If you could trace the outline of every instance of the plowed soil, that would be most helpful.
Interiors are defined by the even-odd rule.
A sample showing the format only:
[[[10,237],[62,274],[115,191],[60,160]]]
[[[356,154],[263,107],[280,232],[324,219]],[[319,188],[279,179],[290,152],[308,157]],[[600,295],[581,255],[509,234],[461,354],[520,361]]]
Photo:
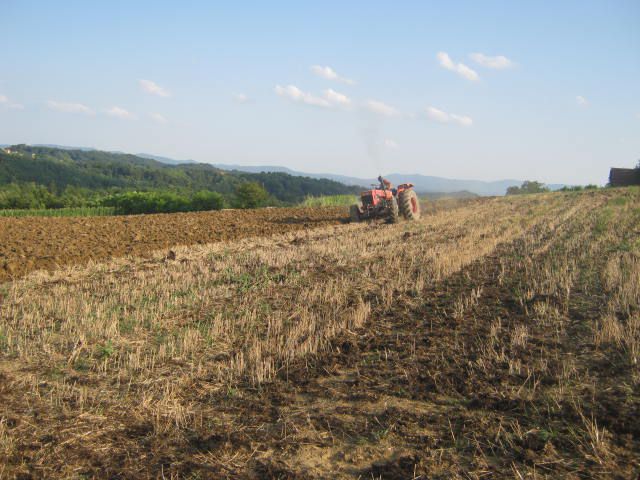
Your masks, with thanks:
[[[99,260],[130,255],[144,256],[155,250],[180,245],[202,244],[278,233],[340,223],[347,219],[347,210],[341,207],[326,208],[288,208],[187,213],[102,217],[40,218],[0,218],[0,282],[21,276],[32,271],[42,269],[52,270],[59,266],[83,264],[90,260]]]

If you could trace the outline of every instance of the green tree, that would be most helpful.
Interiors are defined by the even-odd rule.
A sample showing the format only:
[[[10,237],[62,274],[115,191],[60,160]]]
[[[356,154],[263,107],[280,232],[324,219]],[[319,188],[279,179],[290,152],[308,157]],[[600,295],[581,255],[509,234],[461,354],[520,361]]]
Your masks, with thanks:
[[[548,192],[549,190],[544,184],[536,181],[524,181],[520,187],[514,186],[508,187],[506,194],[509,195],[526,194],[530,194]]]
[[[208,191],[199,191],[192,196],[191,203],[191,209],[195,211],[199,211],[216,210],[222,209],[224,205],[224,201],[223,197],[220,193]]]
[[[257,208],[263,206],[265,206],[270,196],[263,186],[256,182],[247,182],[239,185],[236,190],[236,194],[237,206],[240,208]]]

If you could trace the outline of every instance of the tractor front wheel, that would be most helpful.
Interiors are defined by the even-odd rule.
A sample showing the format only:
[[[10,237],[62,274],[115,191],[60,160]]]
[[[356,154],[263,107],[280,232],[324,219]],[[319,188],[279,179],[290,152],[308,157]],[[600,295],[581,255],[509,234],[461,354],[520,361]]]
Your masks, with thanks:
[[[411,189],[405,190],[400,193],[399,198],[400,209],[404,217],[408,220],[416,220],[420,218],[420,208],[419,201],[417,195],[415,191]]]
[[[360,211],[358,205],[351,205],[350,210],[350,218],[351,222],[355,223],[360,222]]]

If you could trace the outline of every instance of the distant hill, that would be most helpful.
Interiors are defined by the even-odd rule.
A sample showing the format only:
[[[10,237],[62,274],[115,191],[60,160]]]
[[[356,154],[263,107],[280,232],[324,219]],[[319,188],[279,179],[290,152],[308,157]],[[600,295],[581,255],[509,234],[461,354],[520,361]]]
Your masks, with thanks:
[[[177,160],[166,157],[143,153],[138,153],[134,155],[143,158],[155,160],[164,164],[174,165],[199,163],[193,160]],[[32,147],[42,147],[63,150],[97,151],[99,151],[98,149],[91,147],[86,147],[72,146],[53,144],[33,144]],[[107,153],[126,154],[126,152],[109,150]],[[0,144],[0,148],[10,147],[12,145],[6,144]]]
[[[465,191],[484,196],[504,195],[509,186],[519,186],[524,182],[520,180],[510,179],[494,181],[462,180],[416,174],[405,174],[391,173],[383,176],[395,184],[404,183],[413,183],[417,192],[422,194],[431,193],[452,193]],[[377,182],[376,178],[361,178],[332,174],[305,173],[292,170],[286,167],[274,166],[248,166],[217,164],[215,166],[222,169],[250,172],[284,172],[290,175],[298,176],[302,175],[314,178],[326,178],[346,184],[366,187]],[[546,185],[552,190],[563,188],[563,184]]]
[[[273,172],[286,173],[295,176],[307,176],[307,177],[320,179],[321,178],[332,180],[351,186],[365,187],[376,181],[360,178],[328,173],[309,173],[297,171],[281,166],[247,166],[224,164],[213,164],[215,167],[230,171],[239,171],[255,173],[266,172]]]
[[[97,149],[90,147],[86,147],[68,146],[53,144],[35,144],[32,146],[37,147],[42,147],[58,149],[67,150],[73,150],[90,151],[94,151]],[[118,152],[116,153],[120,153],[122,152]]]
[[[104,152],[88,147],[74,147],[55,145],[35,145],[28,148],[45,148],[64,151],[96,152],[100,154],[120,155],[117,161],[130,161],[132,157],[143,160],[156,162],[146,166],[161,168],[168,166],[179,167],[192,176],[210,176],[204,183],[208,185],[219,182],[219,178],[212,174],[227,172],[233,177],[247,179],[246,174],[258,174],[257,180],[264,181],[264,179],[287,178],[274,176],[275,174],[319,180],[330,180],[345,186],[363,188],[378,182],[375,178],[361,178],[328,173],[310,173],[297,171],[286,167],[270,165],[258,166],[246,166],[231,164],[217,164],[199,163],[193,160],[177,160],[166,157],[144,153],[133,155],[117,152]],[[421,194],[450,194],[464,191],[483,196],[504,195],[508,187],[521,185],[523,180],[509,179],[493,181],[463,180],[417,174],[406,174],[392,173],[384,176],[394,184],[410,182],[414,184],[417,192]],[[279,197],[295,197],[311,194],[301,192],[311,189],[315,191],[307,181],[306,187],[294,186],[290,195],[282,186],[277,188]],[[234,190],[222,184],[234,182],[223,182],[216,187],[223,193]],[[560,184],[546,184],[552,190],[557,190],[566,185]],[[169,182],[168,186],[174,186],[176,179],[164,179]],[[325,195],[337,190],[334,184]],[[207,188],[200,182],[200,188]],[[350,187],[349,192],[356,191]],[[77,154],[71,156],[77,159]],[[319,192],[312,195],[323,194]],[[162,184],[162,180],[156,183]]]
[[[143,153],[139,153],[135,156],[155,160],[162,163],[170,165],[196,164],[197,162],[193,160],[177,160],[166,157],[149,154]]]
[[[214,191],[227,195],[233,194],[240,183],[251,181],[259,182],[275,198],[286,203],[297,203],[310,196],[357,193],[358,189],[331,180],[289,175],[285,173],[266,173],[230,172],[203,163],[183,163],[172,165],[154,159],[129,154],[108,152],[91,149],[69,149],[54,147],[41,147],[22,145],[15,145],[8,148],[17,153],[10,154],[0,151],[0,185],[32,183],[59,191],[69,187],[81,188],[96,191],[118,191],[167,189],[192,192],[200,190]]]

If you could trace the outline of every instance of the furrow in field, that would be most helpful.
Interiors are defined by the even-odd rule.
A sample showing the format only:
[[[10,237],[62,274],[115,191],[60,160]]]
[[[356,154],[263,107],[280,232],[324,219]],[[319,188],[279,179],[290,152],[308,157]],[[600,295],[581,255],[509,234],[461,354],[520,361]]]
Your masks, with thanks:
[[[249,210],[231,210],[208,212],[101,217],[49,218],[42,217],[20,218],[0,218],[0,283],[39,269],[54,270],[62,266],[84,264],[90,261],[104,261],[114,257],[133,256],[146,256],[153,250],[175,246],[201,244],[268,235],[342,223],[348,218],[347,210],[340,207],[324,208],[293,208]]]

